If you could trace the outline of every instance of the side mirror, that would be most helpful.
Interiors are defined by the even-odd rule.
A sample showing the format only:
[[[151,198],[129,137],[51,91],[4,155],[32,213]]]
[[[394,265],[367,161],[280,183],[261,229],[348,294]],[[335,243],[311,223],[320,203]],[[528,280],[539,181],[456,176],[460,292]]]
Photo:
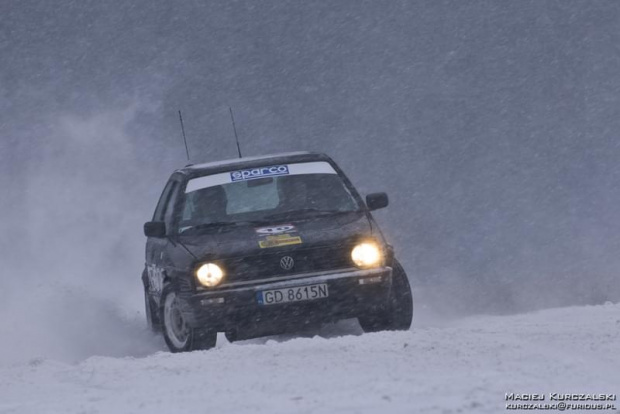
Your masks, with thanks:
[[[144,224],[144,233],[146,237],[162,238],[166,236],[166,226],[164,222],[148,222]]]
[[[389,203],[389,200],[387,194],[383,192],[378,193],[374,193],[366,195],[366,202],[368,209],[372,211],[375,210],[387,207]]]

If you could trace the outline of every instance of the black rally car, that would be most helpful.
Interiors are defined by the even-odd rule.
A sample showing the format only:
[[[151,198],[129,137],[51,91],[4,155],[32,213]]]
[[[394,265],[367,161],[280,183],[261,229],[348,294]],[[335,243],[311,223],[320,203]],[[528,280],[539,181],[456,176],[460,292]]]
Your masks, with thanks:
[[[386,193],[369,194],[365,203],[339,167],[327,155],[312,153],[293,153],[256,158],[246,158],[185,167],[174,172],[165,186],[151,222],[145,223],[144,232],[147,237],[145,270],[143,276],[147,320],[153,330],[162,332],[171,351],[177,352],[211,348],[215,345],[217,332],[224,332],[230,341],[296,331],[308,325],[357,317],[364,331],[410,329],[413,309],[411,292],[407,277],[370,212],[389,205]]]

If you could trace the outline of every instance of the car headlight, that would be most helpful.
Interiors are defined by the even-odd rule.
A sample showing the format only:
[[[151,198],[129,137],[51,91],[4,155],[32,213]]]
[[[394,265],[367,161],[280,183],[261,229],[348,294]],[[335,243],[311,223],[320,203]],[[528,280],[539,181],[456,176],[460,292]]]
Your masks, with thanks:
[[[221,283],[224,277],[224,273],[222,269],[217,265],[212,263],[207,263],[202,265],[197,269],[196,274],[198,281],[204,286],[208,287],[212,287],[216,286]]]
[[[359,267],[365,268],[377,266],[381,263],[383,259],[383,255],[381,251],[378,246],[374,243],[369,242],[365,242],[357,245],[352,251],[351,256],[354,263]]]

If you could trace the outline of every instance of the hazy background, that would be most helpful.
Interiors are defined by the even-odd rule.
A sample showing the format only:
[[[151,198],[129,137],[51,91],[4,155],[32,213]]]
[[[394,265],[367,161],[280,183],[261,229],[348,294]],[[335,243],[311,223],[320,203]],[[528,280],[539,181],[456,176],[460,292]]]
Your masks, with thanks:
[[[256,155],[300,149],[330,153],[363,193],[385,190],[391,195],[391,207],[376,214],[409,272],[419,304],[440,314],[522,311],[545,307],[619,301],[620,195],[617,184],[620,174],[620,1],[595,1],[229,1],[51,1],[5,0],[0,3],[0,331],[12,336],[21,352],[31,346],[33,354],[54,347],[63,355],[124,354],[142,341],[134,335],[142,308],[143,222],[150,219],[163,184],[172,171],[186,163],[176,110],[182,109],[193,162],[217,160],[236,156],[227,106],[234,106],[244,155]]]

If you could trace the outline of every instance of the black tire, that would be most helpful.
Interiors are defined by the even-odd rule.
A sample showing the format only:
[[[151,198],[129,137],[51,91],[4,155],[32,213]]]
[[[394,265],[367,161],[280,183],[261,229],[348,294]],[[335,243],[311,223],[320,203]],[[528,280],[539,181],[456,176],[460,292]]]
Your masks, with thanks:
[[[150,330],[155,333],[161,333],[161,324],[159,314],[159,312],[153,312],[153,309],[156,309],[156,306],[152,299],[148,293],[147,288],[145,288],[144,291],[145,306],[145,310],[147,325]]]
[[[206,328],[193,328],[187,325],[183,317],[178,301],[177,292],[169,285],[164,288],[161,296],[160,313],[160,319],[162,322],[162,332],[166,343],[171,352],[175,353],[209,349],[215,347],[217,338],[217,332],[209,330]]]
[[[394,273],[391,297],[392,316],[391,325],[391,330],[408,330],[411,328],[413,317],[413,302],[412,289],[405,271],[399,262],[394,259]]]
[[[364,332],[373,332],[389,330],[409,330],[411,326],[413,317],[413,301],[411,288],[406,273],[398,261],[394,260],[392,282],[392,287],[388,303],[385,308],[364,316],[360,316],[358,320]]]

